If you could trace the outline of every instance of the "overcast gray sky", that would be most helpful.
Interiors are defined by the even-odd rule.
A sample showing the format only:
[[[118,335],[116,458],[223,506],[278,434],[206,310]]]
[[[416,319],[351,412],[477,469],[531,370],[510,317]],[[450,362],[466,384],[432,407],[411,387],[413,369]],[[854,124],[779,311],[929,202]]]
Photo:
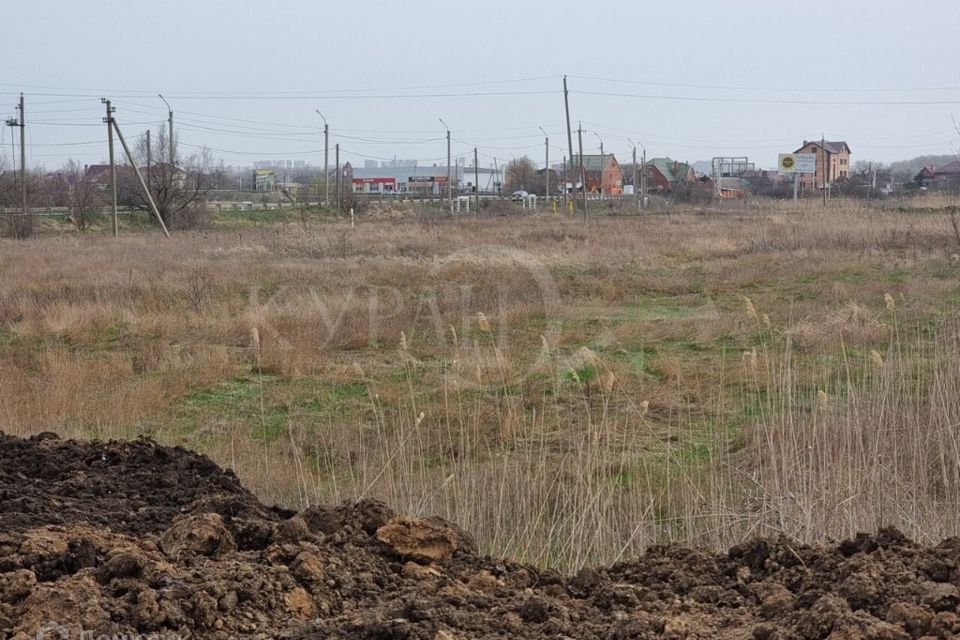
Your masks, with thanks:
[[[543,162],[541,126],[550,134],[552,160],[567,154],[561,76],[569,75],[572,119],[583,122],[585,152],[597,153],[600,142],[624,160],[629,151],[628,137],[645,145],[648,155],[695,161],[718,155],[746,155],[763,167],[775,166],[777,152],[793,151],[806,138],[846,139],[856,159],[890,161],[923,154],[952,153],[959,146],[951,116],[960,117],[960,71],[957,38],[960,28],[958,0],[866,0],[614,2],[488,0],[481,2],[371,0],[325,1],[168,0],[149,3],[117,0],[38,0],[4,4],[2,115],[12,115],[18,91],[26,93],[30,162],[55,168],[70,158],[93,163],[107,156],[99,96],[113,97],[119,121],[130,137],[165,120],[167,110],[156,94],[162,91],[173,107],[181,141],[189,149],[207,145],[228,164],[245,165],[259,159],[299,159],[322,165],[322,122],[313,109],[324,112],[345,159],[360,165],[364,158],[417,158],[423,163],[445,162],[443,118],[453,131],[453,155],[466,159],[479,146],[482,164],[525,154]],[[9,154],[11,131],[3,127],[3,149]]]

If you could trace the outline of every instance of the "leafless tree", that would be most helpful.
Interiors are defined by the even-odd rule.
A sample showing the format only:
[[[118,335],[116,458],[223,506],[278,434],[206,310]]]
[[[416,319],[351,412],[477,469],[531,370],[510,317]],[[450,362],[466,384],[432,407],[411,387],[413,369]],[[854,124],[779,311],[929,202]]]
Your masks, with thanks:
[[[87,229],[95,219],[104,203],[102,184],[71,159],[62,169],[48,176],[44,182],[44,192],[50,206],[67,207],[69,211],[69,219],[77,226],[78,230],[83,231]]]
[[[146,164],[147,151],[145,138],[141,136],[133,152],[137,165],[144,180],[148,182],[150,193],[165,224],[174,227],[190,226],[196,223],[203,211],[203,205],[212,190],[217,188],[223,169],[221,164],[216,163],[208,149],[202,149],[195,154],[187,155],[180,152],[182,145],[177,141],[174,146],[175,151],[173,164],[169,160],[169,143],[165,128],[157,129],[151,151],[152,164],[148,175]],[[118,168],[118,203],[149,212],[149,204],[131,167],[127,165]]]
[[[506,167],[505,177],[507,188],[512,191],[521,189],[531,191],[535,189],[539,182],[539,178],[535,164],[528,156],[524,156],[513,160]]]
[[[32,213],[25,216],[20,211],[22,205],[21,176],[19,166],[14,172],[13,164],[7,156],[0,154],[0,208],[8,209],[0,226],[0,232],[15,238],[26,238],[33,234],[34,221]],[[37,177],[41,173],[37,170],[27,169],[26,174],[26,196],[28,209],[32,205],[37,187]]]

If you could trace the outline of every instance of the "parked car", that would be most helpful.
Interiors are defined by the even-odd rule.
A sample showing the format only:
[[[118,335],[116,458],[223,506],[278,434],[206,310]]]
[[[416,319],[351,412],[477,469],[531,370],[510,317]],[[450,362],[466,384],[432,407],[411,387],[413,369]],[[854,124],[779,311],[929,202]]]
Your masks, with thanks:
[[[515,201],[519,201],[529,197],[530,194],[524,190],[515,190],[511,195],[511,199]]]

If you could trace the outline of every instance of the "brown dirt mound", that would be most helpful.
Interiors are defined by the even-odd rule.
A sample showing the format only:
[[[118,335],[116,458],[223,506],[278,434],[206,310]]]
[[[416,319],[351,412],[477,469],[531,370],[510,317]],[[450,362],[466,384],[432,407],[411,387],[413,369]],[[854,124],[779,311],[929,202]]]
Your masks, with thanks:
[[[443,520],[399,517],[377,502],[312,508],[300,514],[264,507],[230,474],[200,455],[143,441],[127,443],[79,443],[48,435],[24,440],[0,435],[0,638],[80,637],[79,633],[190,638],[282,638],[306,640],[333,638],[440,640],[487,638],[590,638],[618,640],[650,638],[714,638],[775,640],[952,638],[960,634],[960,540],[949,540],[934,548],[918,546],[891,529],[855,538],[834,547],[806,547],[785,541],[754,540],[719,555],[678,547],[659,547],[629,562],[566,576],[476,554],[471,537]]]

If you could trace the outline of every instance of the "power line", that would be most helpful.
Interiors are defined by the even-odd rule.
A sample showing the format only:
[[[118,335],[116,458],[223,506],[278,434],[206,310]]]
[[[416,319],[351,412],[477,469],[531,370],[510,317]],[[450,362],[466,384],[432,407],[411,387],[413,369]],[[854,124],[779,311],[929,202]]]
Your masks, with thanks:
[[[638,94],[618,92],[579,90],[576,94],[597,96],[672,101],[749,104],[806,105],[835,106],[919,106],[942,105],[960,105],[960,98],[951,100],[902,100],[868,101],[858,100],[854,101],[787,99],[739,98],[664,95],[652,94]]]
[[[787,93],[879,93],[883,92],[896,93],[903,93],[929,91],[960,91],[960,86],[902,88],[859,88],[851,87],[829,88],[801,87],[781,88],[757,86],[747,86],[685,83],[663,82],[617,78],[575,75],[571,75],[568,77],[593,81],[626,84],[680,88],[690,88],[714,90],[743,91],[753,91]]]

